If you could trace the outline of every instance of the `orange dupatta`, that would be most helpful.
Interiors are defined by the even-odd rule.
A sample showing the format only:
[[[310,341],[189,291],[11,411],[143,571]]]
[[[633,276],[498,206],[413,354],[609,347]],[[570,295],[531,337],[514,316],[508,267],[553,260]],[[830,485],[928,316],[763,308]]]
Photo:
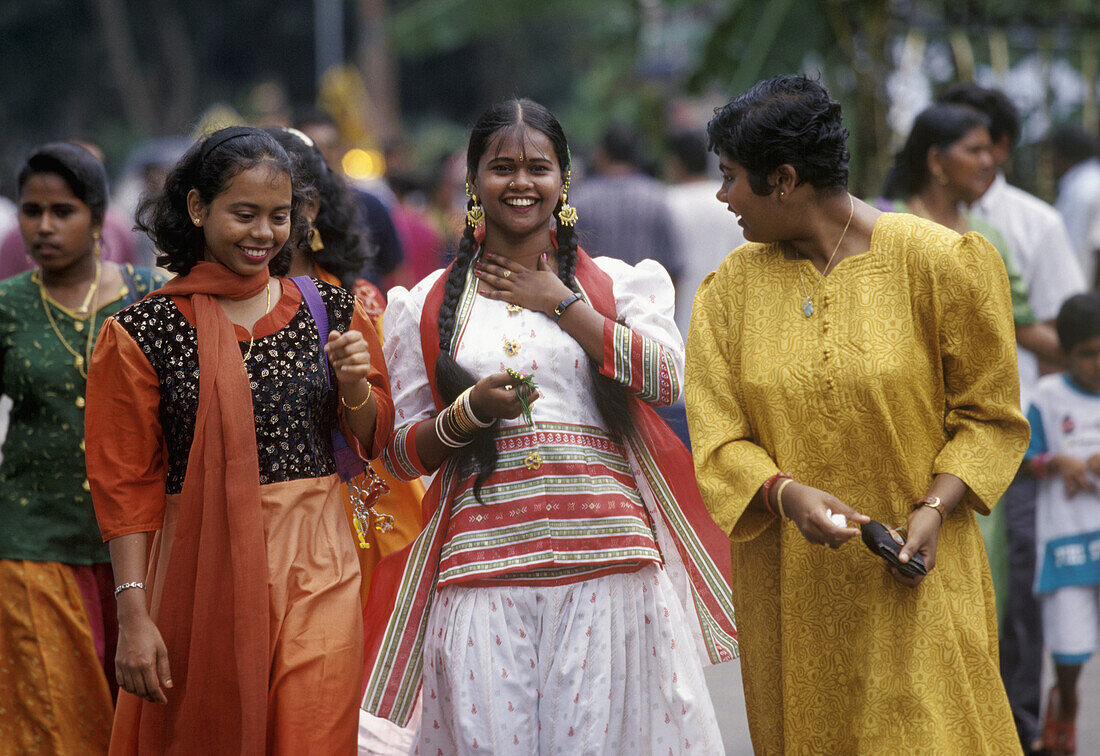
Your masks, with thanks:
[[[243,278],[218,263],[199,262],[188,274],[171,281],[155,293],[189,298],[195,314],[200,376],[195,428],[173,542],[161,548],[169,553],[157,623],[167,647],[174,685],[165,706],[147,703],[125,692],[120,693],[111,746],[112,753],[213,753],[264,754],[266,750],[268,671],[271,655],[266,581],[268,573],[262,511],[252,396],[234,327],[215,298],[245,299],[262,291],[269,281],[268,270]]]

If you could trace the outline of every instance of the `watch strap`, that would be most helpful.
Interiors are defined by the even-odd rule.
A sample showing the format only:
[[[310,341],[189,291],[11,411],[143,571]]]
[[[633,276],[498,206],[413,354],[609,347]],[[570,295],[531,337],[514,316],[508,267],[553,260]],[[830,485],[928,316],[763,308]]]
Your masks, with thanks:
[[[933,495],[929,495],[924,497],[915,503],[914,510],[923,507],[928,507],[935,510],[941,519],[941,523],[945,519],[946,513],[941,498]]]
[[[566,309],[581,299],[582,297],[580,293],[574,293],[564,299],[554,308],[553,313],[554,320],[558,322],[566,310]]]

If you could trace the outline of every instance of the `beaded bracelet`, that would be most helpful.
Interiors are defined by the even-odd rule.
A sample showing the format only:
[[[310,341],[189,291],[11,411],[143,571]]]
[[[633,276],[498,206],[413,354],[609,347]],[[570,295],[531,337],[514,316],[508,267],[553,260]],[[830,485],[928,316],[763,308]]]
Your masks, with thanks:
[[[117,586],[114,591],[114,596],[117,597],[122,592],[128,589],[135,588],[145,590],[144,582],[134,581],[123,583]]]

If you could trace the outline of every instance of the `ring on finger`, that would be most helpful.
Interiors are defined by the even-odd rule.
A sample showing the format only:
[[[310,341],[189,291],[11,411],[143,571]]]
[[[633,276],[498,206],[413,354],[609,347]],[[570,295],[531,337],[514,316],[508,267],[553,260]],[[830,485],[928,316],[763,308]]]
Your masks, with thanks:
[[[502,274],[502,278],[507,279],[505,280],[509,279],[512,271],[510,270],[504,270],[506,271]]]

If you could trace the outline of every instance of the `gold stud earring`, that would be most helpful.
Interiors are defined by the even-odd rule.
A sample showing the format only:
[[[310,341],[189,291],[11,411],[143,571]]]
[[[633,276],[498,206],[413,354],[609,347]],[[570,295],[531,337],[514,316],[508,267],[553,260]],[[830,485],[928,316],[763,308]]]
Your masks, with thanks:
[[[201,219],[197,217],[192,217],[192,221],[195,226],[200,226],[201,224]]]

